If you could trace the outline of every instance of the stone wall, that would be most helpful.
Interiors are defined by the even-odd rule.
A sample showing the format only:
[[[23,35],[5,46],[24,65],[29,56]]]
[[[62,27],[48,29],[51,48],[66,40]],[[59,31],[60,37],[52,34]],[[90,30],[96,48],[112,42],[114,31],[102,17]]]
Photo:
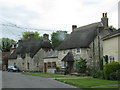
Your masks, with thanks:
[[[50,52],[51,51],[46,51],[42,49],[40,49],[37,53],[32,59],[29,54],[26,54],[26,55],[25,59],[23,59],[18,55],[17,59],[13,59],[8,61],[8,65],[15,65],[21,69],[19,70],[26,71],[38,71],[42,72],[43,70],[43,58],[47,56]]]

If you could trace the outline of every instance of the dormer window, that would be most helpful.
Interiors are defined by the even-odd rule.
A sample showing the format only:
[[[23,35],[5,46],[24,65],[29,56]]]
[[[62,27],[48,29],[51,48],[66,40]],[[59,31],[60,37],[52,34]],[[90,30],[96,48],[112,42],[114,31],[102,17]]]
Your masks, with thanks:
[[[76,54],[77,52],[79,55],[80,51],[80,48],[77,48],[76,50]]]

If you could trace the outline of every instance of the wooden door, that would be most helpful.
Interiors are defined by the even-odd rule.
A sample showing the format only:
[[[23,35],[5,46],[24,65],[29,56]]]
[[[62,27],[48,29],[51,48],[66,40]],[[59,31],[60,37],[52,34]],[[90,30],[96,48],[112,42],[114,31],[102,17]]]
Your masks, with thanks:
[[[47,70],[47,63],[44,63],[44,71],[46,74]]]

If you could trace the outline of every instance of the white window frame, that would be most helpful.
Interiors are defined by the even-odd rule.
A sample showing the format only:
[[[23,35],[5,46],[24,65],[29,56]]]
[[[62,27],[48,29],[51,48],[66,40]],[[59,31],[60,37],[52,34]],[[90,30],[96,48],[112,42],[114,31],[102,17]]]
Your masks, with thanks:
[[[81,53],[81,49],[79,48],[78,47],[76,50],[76,54],[80,54]],[[79,51],[78,53],[78,48],[79,50]]]
[[[66,62],[62,61],[62,62],[61,65],[62,63],[62,68],[66,68]]]

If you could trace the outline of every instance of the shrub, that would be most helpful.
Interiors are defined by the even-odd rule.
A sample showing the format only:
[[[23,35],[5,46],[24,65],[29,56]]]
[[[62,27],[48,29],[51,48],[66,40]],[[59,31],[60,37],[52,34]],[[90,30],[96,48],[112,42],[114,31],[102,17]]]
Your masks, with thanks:
[[[116,71],[117,75],[117,80],[120,81],[120,69]]]
[[[86,59],[80,58],[80,61],[76,62],[78,63],[78,73],[85,73],[87,68],[86,62],[87,64]]]
[[[104,67],[104,71],[105,79],[110,79],[110,73],[111,74],[112,74],[111,76],[113,76],[113,75],[112,72],[113,73],[120,69],[120,64],[117,62],[110,62],[112,63],[107,63]]]
[[[104,79],[104,74],[103,70],[98,70],[97,72],[93,74],[93,77],[96,78]]]
[[[110,73],[110,80],[117,80],[117,72],[112,72],[114,73]]]

